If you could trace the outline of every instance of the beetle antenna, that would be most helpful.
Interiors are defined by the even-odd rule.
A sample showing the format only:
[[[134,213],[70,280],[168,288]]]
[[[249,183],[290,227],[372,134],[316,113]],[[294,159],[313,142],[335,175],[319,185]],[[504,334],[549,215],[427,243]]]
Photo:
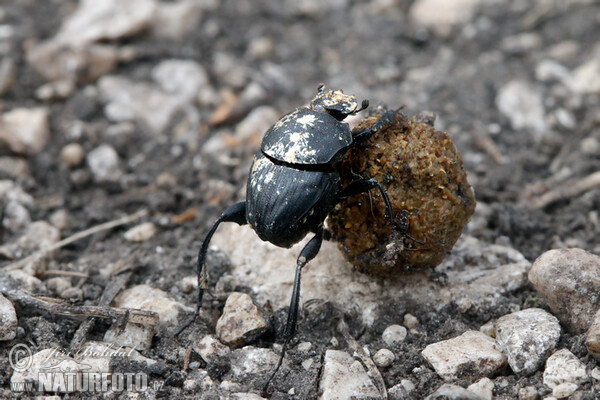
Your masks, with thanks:
[[[362,102],[361,107],[358,109],[353,112],[356,113],[357,113],[366,109],[369,105],[369,101],[368,99],[364,99]]]

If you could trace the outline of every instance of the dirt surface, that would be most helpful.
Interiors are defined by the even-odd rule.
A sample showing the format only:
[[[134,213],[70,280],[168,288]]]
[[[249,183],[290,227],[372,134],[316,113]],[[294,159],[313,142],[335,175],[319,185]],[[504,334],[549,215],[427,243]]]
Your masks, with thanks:
[[[132,50],[134,57],[122,59],[111,73],[136,81],[151,81],[152,69],[161,61],[171,58],[193,60],[209,75],[201,90],[209,99],[191,101],[192,114],[176,113],[160,131],[153,131],[138,117],[124,133],[108,134],[111,124],[96,80],[80,83],[65,97],[41,101],[35,91],[47,82],[26,59],[26,51],[35,43],[53,36],[78,4],[69,0],[41,1],[21,0],[0,3],[0,52],[13,63],[13,84],[1,95],[0,108],[5,112],[17,108],[48,107],[50,138],[42,151],[24,157],[3,149],[13,164],[1,177],[14,181],[35,199],[28,208],[31,221],[47,220],[61,209],[68,218],[59,235],[64,238],[95,225],[146,209],[158,232],[140,244],[123,239],[123,232],[133,224],[92,235],[54,252],[45,269],[86,273],[88,278],[69,278],[82,294],[74,304],[95,305],[109,280],[99,272],[119,260],[137,267],[125,287],[144,283],[161,289],[183,305],[195,306],[196,293],[180,291],[182,279],[195,274],[194,262],[203,237],[222,209],[243,198],[248,168],[263,131],[241,132],[239,121],[261,105],[273,107],[276,118],[311,100],[320,82],[379,104],[400,108],[409,116],[428,109],[437,114],[436,129],[447,132],[461,153],[477,202],[477,211],[466,231],[480,240],[513,247],[531,261],[550,248],[577,247],[600,254],[600,186],[596,183],[573,194],[566,190],[554,201],[540,202],[546,192],[572,186],[600,168],[599,4],[589,1],[482,2],[453,22],[424,27],[410,1],[289,1],[207,1],[196,25],[178,40],[151,33],[148,28],[129,36],[101,42]],[[317,367],[306,370],[301,363],[307,357],[292,347],[280,378],[274,382],[272,398],[316,398],[324,352],[331,347],[341,317],[348,323],[351,335],[374,352],[384,346],[380,335],[389,324],[403,324],[406,312],[419,317],[418,334],[391,348],[397,359],[381,373],[388,389],[409,378],[416,386],[410,398],[425,398],[444,382],[420,355],[425,345],[460,335],[512,310],[535,304],[546,307],[531,286],[498,300],[492,307],[466,310],[451,302],[434,310],[396,297],[380,308],[390,310],[368,327],[352,311],[338,308],[334,299],[324,299],[303,310],[294,344],[308,341]],[[184,381],[194,374],[183,369],[185,353],[193,338],[212,333],[226,299],[218,296],[205,302],[207,320],[197,321],[180,341],[173,338],[175,327],[160,328],[144,355],[159,362],[143,369],[154,380],[165,382],[160,390],[141,394],[139,398],[231,398],[229,392],[260,392],[263,376],[241,382],[231,391],[218,385],[232,378],[227,368],[210,367],[207,372],[217,385],[212,391],[185,390]],[[15,340],[0,343],[0,397],[19,396],[7,389],[12,372],[6,355],[14,343],[31,343],[37,350],[57,346],[68,349],[80,321],[16,305],[20,329]],[[116,150],[122,175],[117,179],[99,182],[87,162],[70,169],[59,156],[65,145],[76,142],[88,153],[106,142]],[[535,386],[540,395],[548,395],[540,372],[521,378],[508,369],[493,378],[495,399],[517,399],[519,387]],[[286,319],[286,309],[266,310],[272,328],[252,345],[271,349]],[[583,337],[563,333],[560,344],[585,361],[590,369],[599,365],[586,354]],[[214,282],[230,268],[226,253],[209,252],[210,281]],[[228,108],[250,84],[260,85],[262,95],[232,111]],[[501,97],[509,96],[514,80],[535,97],[516,104]],[[101,341],[110,324],[97,321],[87,338]],[[13,244],[23,231],[3,229],[2,244]],[[577,399],[597,398],[591,383],[581,385]],[[586,78],[581,66],[596,62],[595,81],[577,82]],[[56,297],[45,284],[52,275],[40,274],[39,294]],[[16,159],[23,159],[28,168],[16,173]],[[197,124],[189,135],[185,129],[196,117]],[[207,365],[194,351],[190,360]],[[341,336],[337,348],[350,351]],[[252,287],[238,287],[234,290],[252,293]],[[444,276],[433,275],[431,281],[444,281]],[[525,112],[525,123],[513,115],[518,114]],[[85,398],[80,394],[69,394],[64,398]],[[184,323],[190,312],[178,317]],[[468,379],[457,382],[466,388]],[[296,397],[287,392],[296,387]]]

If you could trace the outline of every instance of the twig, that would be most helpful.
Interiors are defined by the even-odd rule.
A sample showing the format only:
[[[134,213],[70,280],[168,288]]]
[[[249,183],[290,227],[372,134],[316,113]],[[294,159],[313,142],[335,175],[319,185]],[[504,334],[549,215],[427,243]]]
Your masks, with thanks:
[[[579,180],[572,179],[562,183],[556,188],[547,192],[530,203],[529,209],[539,209],[557,201],[573,198],[592,189],[600,186],[600,170]]]
[[[54,270],[50,269],[52,270],[46,270],[39,273],[38,276],[64,276],[75,277],[86,278],[89,276],[87,273],[74,271],[60,270]]]
[[[98,302],[98,306],[109,306],[112,301],[125,285],[128,281],[133,273],[135,266],[131,263],[126,263],[125,261],[119,260],[115,266],[111,275],[112,279],[107,284]],[[70,345],[70,350],[73,354],[78,351],[85,340],[88,333],[93,326],[97,318],[90,318],[82,323],[77,330],[74,335]]]
[[[2,269],[9,270],[18,269],[23,267],[28,263],[53,251],[86,237],[102,231],[111,229],[115,227],[129,223],[148,215],[148,209],[143,209],[133,214],[115,220],[100,224],[85,230],[79,232],[58,242],[52,244],[20,260],[2,267]]]
[[[484,134],[480,134],[475,132],[471,132],[471,136],[474,141],[476,145],[486,152],[497,164],[504,164],[507,162],[505,157],[500,151],[496,144],[488,135]]]
[[[76,318],[96,317],[124,321],[128,321],[134,323],[153,326],[158,324],[158,314],[152,311],[137,309],[130,309],[118,308],[107,306],[89,306],[73,305],[59,301],[53,298],[41,297],[34,296],[24,290],[18,289],[16,290],[7,290],[3,294],[13,302],[17,302],[24,307],[30,307],[48,312],[52,314],[57,314],[69,317]]]

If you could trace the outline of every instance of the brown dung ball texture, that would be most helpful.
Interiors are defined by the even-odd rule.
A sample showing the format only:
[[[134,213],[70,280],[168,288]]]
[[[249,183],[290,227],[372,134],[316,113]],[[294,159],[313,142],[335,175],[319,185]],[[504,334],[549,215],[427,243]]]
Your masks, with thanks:
[[[393,207],[394,227],[385,218],[385,208],[379,192],[375,189],[369,193],[353,196],[338,205],[330,215],[328,222],[333,237],[338,243],[347,260],[363,272],[382,277],[425,267],[434,267],[440,263],[456,242],[475,209],[475,199],[463,168],[461,156],[446,133],[434,130],[433,126],[410,119],[398,111],[392,124],[376,133],[366,143],[358,144],[349,151],[339,166],[339,171],[345,184],[360,178],[376,178],[386,190]],[[373,115],[360,122],[358,128],[373,126],[382,115]]]

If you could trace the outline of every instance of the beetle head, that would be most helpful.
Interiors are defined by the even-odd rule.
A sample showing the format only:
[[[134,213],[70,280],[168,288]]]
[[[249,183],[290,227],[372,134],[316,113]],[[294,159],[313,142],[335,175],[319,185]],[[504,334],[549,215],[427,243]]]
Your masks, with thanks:
[[[355,96],[351,95],[345,95],[341,89],[336,91],[325,91],[325,87],[322,83],[318,88],[318,92],[314,99],[311,101],[310,108],[315,111],[325,111],[338,120],[342,120],[351,114],[353,114],[363,110],[368,107],[369,103],[368,100],[363,100],[360,109],[358,106],[358,102]]]

